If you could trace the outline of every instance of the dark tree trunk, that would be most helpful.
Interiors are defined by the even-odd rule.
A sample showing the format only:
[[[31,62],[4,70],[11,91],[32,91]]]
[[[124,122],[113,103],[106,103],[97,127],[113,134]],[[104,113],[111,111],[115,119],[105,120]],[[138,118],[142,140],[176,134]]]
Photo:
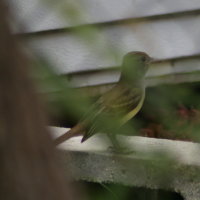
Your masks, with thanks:
[[[20,200],[63,200],[69,199],[69,188],[67,187],[66,178],[63,174],[61,169],[58,165],[55,149],[49,134],[45,126],[46,124],[46,120],[44,114],[44,110],[40,103],[32,82],[28,74],[29,68],[29,61],[21,49],[17,40],[11,33],[9,26],[9,13],[4,1],[2,0],[0,2],[0,199],[5,200],[11,199]]]

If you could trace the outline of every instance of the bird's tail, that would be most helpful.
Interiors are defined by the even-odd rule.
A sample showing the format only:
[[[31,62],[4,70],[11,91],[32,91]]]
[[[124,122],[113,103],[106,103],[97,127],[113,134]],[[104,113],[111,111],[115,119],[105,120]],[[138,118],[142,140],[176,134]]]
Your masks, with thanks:
[[[68,131],[54,140],[54,144],[57,145],[71,138],[72,137],[78,136],[83,134],[84,130],[85,129],[83,125],[79,123],[80,124],[78,124],[73,127]]]

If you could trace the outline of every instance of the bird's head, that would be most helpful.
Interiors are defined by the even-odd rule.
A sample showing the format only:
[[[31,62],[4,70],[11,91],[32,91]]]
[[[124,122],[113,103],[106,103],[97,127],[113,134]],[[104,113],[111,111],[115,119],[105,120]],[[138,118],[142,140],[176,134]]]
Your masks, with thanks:
[[[153,59],[149,56],[146,53],[137,51],[133,51],[126,54],[123,59],[122,68],[121,79],[123,80],[134,81],[141,80],[145,75],[148,69],[150,62],[152,62]]]

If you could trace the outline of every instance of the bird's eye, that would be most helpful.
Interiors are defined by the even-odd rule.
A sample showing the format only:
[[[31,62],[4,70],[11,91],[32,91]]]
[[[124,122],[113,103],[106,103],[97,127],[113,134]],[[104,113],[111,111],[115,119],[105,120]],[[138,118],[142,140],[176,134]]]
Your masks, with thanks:
[[[144,56],[142,56],[141,59],[142,62],[145,62],[146,61],[146,57]]]

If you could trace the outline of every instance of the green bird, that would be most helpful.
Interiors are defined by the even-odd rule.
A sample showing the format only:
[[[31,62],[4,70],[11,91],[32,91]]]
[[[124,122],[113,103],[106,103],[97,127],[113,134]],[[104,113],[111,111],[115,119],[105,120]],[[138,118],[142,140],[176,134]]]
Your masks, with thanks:
[[[120,78],[118,82],[115,86],[105,93],[96,101],[92,107],[94,108],[95,112],[88,112],[81,121],[67,132],[59,137],[55,139],[55,144],[57,145],[65,141],[74,136],[83,135],[81,142],[83,142],[98,132],[106,132],[111,139],[114,146],[119,146],[114,133],[107,133],[112,131],[112,127],[116,130],[123,125],[137,114],[141,108],[143,104],[145,97],[145,75],[148,69],[150,62],[152,62],[152,58],[147,55],[146,53],[137,51],[133,51],[128,53],[124,56],[121,68],[121,74]],[[109,116],[109,119],[113,118],[116,122],[114,126],[106,129],[103,125],[103,123],[98,123],[98,121],[102,119],[101,116]],[[116,125],[116,128],[113,127]]]

